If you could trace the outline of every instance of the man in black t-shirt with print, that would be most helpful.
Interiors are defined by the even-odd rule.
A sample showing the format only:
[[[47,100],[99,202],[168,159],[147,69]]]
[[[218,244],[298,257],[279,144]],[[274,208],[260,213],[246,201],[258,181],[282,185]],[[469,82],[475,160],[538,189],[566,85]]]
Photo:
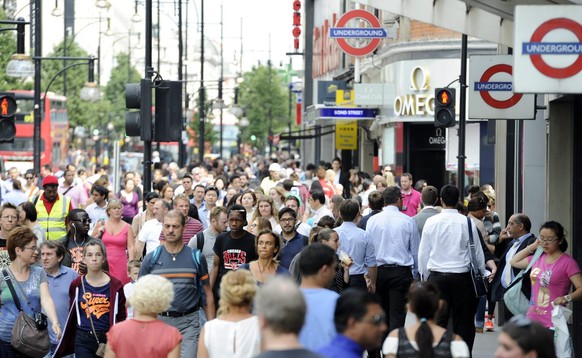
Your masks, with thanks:
[[[228,220],[230,231],[224,232],[217,236],[213,249],[215,255],[214,258],[210,281],[216,299],[218,299],[221,279],[228,271],[237,269],[240,265],[249,263],[258,258],[255,246],[255,236],[243,229],[246,224],[246,211],[244,207],[240,205],[232,205],[228,211]]]

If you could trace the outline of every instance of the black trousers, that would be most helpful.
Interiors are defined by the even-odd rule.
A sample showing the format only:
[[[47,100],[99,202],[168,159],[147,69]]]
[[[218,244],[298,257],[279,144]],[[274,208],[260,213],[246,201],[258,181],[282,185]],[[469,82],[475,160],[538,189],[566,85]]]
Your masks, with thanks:
[[[388,267],[390,266],[379,266],[378,270],[376,286],[376,293],[380,298],[381,305],[388,317],[388,328],[382,341],[383,343],[390,331],[394,329],[404,327],[407,313],[406,307],[408,291],[413,280],[411,269],[410,267],[398,266]],[[367,351],[370,358],[377,358],[381,357],[381,349]]]
[[[431,272],[428,281],[434,283],[439,289],[441,293],[441,298],[446,302],[437,319],[437,323],[443,328],[447,328],[449,320],[452,317],[453,329],[454,333],[458,334],[467,344],[471,352],[472,350],[475,338],[475,329],[474,318],[476,313],[479,300],[475,297],[475,293],[470,273],[445,273]]]
[[[360,275],[350,275],[350,283],[349,287],[366,291],[368,290],[367,286],[366,281],[363,274],[358,274]]]

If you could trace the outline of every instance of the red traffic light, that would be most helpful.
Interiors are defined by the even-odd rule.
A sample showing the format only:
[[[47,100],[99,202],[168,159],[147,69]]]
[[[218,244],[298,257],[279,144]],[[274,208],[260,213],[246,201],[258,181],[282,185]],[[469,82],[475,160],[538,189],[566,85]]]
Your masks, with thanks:
[[[5,117],[13,117],[17,109],[17,105],[15,100],[13,97],[5,96],[0,96],[0,116]]]
[[[440,89],[442,90],[438,90],[436,95],[435,98],[437,101],[439,105],[445,106],[449,106],[454,99],[450,91],[446,89]]]

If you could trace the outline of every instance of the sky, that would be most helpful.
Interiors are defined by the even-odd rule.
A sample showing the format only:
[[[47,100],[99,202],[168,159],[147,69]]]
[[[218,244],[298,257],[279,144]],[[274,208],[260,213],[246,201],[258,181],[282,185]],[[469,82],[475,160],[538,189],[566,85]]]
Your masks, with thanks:
[[[292,6],[293,0],[231,0],[211,1],[205,0],[205,34],[216,41],[220,41],[220,5],[223,4],[224,33],[224,60],[232,62],[235,55],[240,56],[241,18],[242,20],[243,64],[243,70],[250,70],[251,66],[256,65],[260,60],[264,65],[270,57],[274,66],[279,66],[281,62],[286,65],[289,61],[289,57],[285,53],[293,51],[292,20],[293,11]],[[294,57],[295,69],[302,62],[298,57]],[[196,5],[199,10],[201,0],[195,0]]]

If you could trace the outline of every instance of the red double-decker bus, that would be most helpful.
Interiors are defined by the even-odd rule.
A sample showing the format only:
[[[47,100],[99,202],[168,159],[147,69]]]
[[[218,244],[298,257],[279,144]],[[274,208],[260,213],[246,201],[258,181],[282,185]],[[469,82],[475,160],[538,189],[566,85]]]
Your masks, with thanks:
[[[40,159],[41,165],[50,164],[53,168],[66,163],[69,144],[69,122],[66,105],[66,97],[49,92],[46,101],[42,100],[43,108],[41,119],[41,144]],[[27,90],[13,90],[18,108],[15,116],[16,130],[16,136],[13,143],[0,143],[0,155],[4,160],[6,168],[16,167],[22,172],[33,167],[34,105],[33,91]],[[44,92],[41,97],[44,99]]]

